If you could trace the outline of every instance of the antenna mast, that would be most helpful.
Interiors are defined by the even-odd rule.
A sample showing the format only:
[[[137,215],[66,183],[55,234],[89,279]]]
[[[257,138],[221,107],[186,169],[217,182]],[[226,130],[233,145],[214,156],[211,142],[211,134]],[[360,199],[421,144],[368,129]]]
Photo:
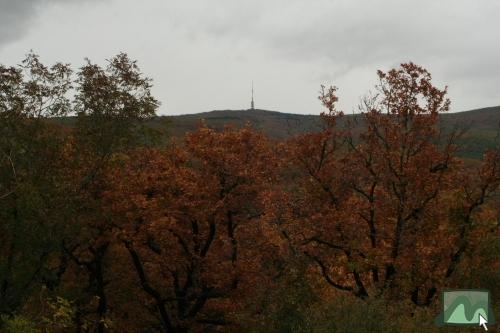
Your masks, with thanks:
[[[251,106],[251,110],[254,110],[254,88],[253,79],[252,82],[252,93]]]

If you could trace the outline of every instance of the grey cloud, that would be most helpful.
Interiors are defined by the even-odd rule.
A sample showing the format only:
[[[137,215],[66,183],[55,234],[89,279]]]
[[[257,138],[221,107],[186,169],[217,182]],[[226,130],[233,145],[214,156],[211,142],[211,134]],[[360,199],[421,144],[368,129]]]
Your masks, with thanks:
[[[6,0],[0,0],[0,48],[10,42],[20,38],[30,30],[32,20],[41,9],[45,6],[57,3],[75,3],[82,2],[82,0]],[[83,0],[84,1],[102,1],[100,0]]]
[[[30,20],[36,11],[36,7],[40,1],[38,0],[19,1],[13,0],[0,0],[0,46],[5,43],[20,37],[27,31]]]
[[[424,1],[396,0],[352,1],[341,0],[331,1],[274,0],[246,2],[244,6],[238,1],[223,0],[203,4],[195,10],[190,6],[189,18],[183,22],[187,29],[191,29],[191,33],[207,34],[237,42],[245,39],[257,45],[263,45],[272,56],[307,62],[326,61],[338,67],[338,74],[345,74],[353,67],[395,61],[413,61],[433,63],[440,62],[450,72],[456,70],[457,77],[463,72],[481,75],[498,75],[497,69],[484,69],[484,62],[491,64],[491,59],[500,59],[500,47],[497,36],[500,18],[500,1],[481,1],[474,3],[463,0]]]

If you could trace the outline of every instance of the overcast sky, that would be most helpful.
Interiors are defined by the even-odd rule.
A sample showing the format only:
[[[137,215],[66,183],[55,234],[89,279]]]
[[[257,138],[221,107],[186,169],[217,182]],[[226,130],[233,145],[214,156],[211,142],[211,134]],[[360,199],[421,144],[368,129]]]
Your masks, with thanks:
[[[356,109],[360,97],[369,91],[376,82],[376,69],[388,70],[403,62],[412,61],[428,69],[439,87],[448,84],[453,112],[500,104],[500,0],[492,0],[200,0],[0,0],[0,64],[11,65],[19,63],[31,48],[39,54],[45,63],[60,61],[72,63],[76,67],[82,66],[85,56],[100,64],[122,50],[138,61],[144,73],[154,79],[154,94],[162,103],[160,114],[175,114],[194,113],[216,109],[249,109],[251,84],[254,80],[256,107],[284,112],[316,114],[322,111],[317,95],[321,84],[339,86],[340,108],[349,113]]]

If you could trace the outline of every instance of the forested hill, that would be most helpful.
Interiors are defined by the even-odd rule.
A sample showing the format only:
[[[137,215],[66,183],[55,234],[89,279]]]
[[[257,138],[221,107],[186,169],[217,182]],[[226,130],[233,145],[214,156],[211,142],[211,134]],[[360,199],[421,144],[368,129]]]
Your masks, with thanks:
[[[218,110],[193,114],[170,116],[159,116],[149,121],[148,125],[154,128],[161,128],[166,129],[167,136],[179,138],[183,137],[186,132],[194,131],[203,121],[211,128],[220,130],[228,125],[243,126],[249,123],[254,128],[261,131],[269,137],[275,139],[284,139],[297,134],[319,130],[321,126],[320,116],[314,115],[293,114],[266,110],[256,109],[254,110]],[[442,114],[440,123],[443,128],[450,130],[456,127],[461,128],[466,128],[467,132],[459,142],[461,147],[460,156],[475,159],[480,158],[486,149],[497,147],[500,143],[500,106],[460,112]],[[359,127],[364,126],[359,114],[357,115],[347,115],[343,120],[357,118]],[[67,124],[72,124],[75,118],[71,117],[62,121]]]
[[[321,123],[320,117],[316,115],[302,115],[255,109],[257,110],[220,110],[186,115],[157,117],[152,123],[153,126],[168,121],[168,132],[175,137],[181,137],[184,133],[194,130],[203,119],[209,127],[220,129],[229,124],[241,126],[249,122],[255,128],[274,138],[282,139],[295,134],[317,130]],[[474,158],[480,157],[485,149],[494,147],[499,141],[495,139],[500,128],[500,106],[492,107],[454,113],[449,113],[441,115],[441,126],[449,129],[454,128],[455,125],[468,128],[468,132],[462,141],[463,147],[461,152],[462,156]],[[352,118],[354,115],[349,115],[345,118]]]
[[[320,117],[316,115],[306,115],[285,113],[265,110],[256,109],[254,110],[219,110],[194,114],[158,117],[159,119],[168,121],[169,125],[170,133],[175,136],[181,136],[186,132],[194,130],[199,125],[202,120],[210,127],[221,129],[225,126],[231,124],[238,126],[243,126],[248,123],[258,130],[273,138],[285,138],[298,133],[317,130],[320,123]]]

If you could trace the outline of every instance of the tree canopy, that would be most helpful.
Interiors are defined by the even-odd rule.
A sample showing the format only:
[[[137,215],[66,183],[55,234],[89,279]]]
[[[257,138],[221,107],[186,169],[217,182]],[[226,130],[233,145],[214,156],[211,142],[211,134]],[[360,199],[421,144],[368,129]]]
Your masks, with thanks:
[[[325,107],[322,128],[284,140],[270,139],[249,124],[243,127],[227,126],[219,132],[202,123],[180,141],[166,137],[162,139],[144,123],[156,115],[159,103],[151,94],[152,80],[144,76],[136,63],[123,53],[109,60],[104,68],[88,60],[76,72],[67,64],[43,65],[37,55],[29,54],[20,66],[0,66],[0,329],[9,332],[303,332],[346,331],[340,319],[331,324],[328,309],[348,308],[368,321],[358,331],[409,331],[419,315],[430,319],[444,287],[483,287],[500,296],[500,239],[500,146],[486,152],[480,164],[469,166],[455,154],[464,130],[444,131],[439,125],[439,114],[449,111],[447,89],[434,86],[430,72],[411,62],[386,72],[379,71],[376,92],[363,100],[359,116],[348,121],[337,107],[337,87],[321,87],[319,99]],[[383,324],[385,314],[410,308],[403,322]]]

